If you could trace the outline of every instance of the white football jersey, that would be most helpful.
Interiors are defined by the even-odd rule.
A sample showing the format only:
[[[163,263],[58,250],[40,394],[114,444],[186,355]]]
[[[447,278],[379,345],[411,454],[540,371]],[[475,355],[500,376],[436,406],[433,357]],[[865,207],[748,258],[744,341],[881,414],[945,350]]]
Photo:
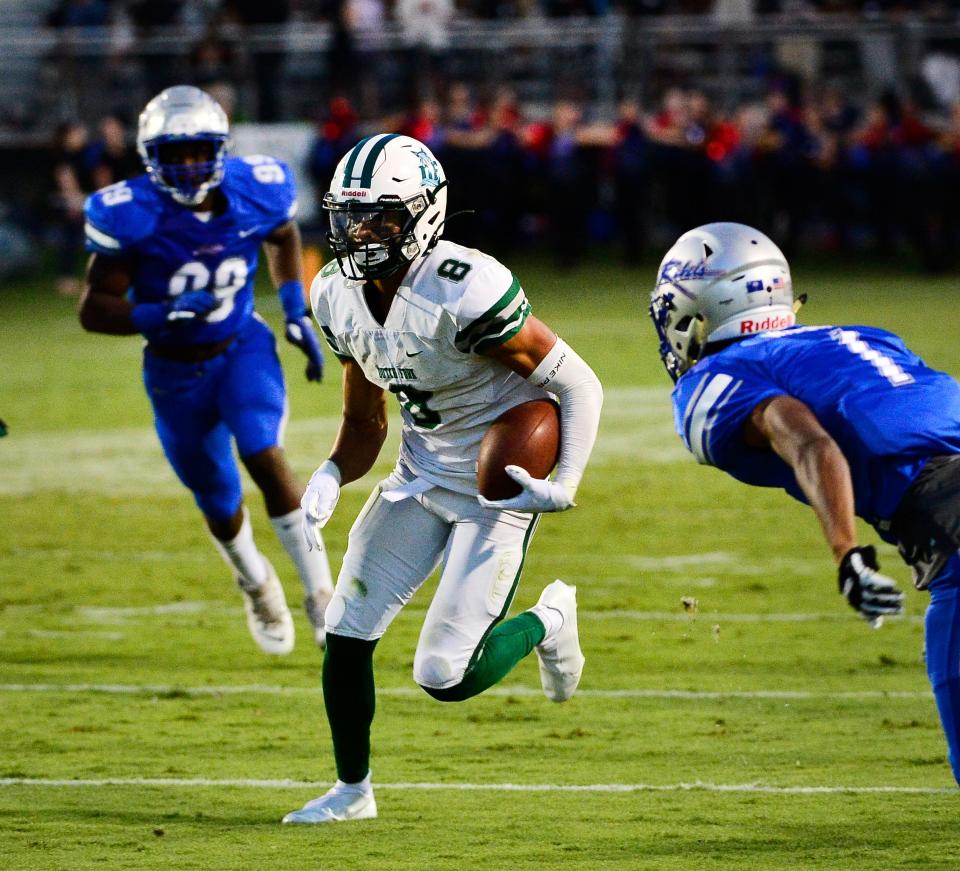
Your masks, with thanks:
[[[384,324],[379,323],[370,312],[364,296],[364,282],[345,277],[334,260],[323,268],[310,287],[313,313],[334,354],[358,362],[369,381],[395,394],[400,402],[403,423],[400,460],[425,481],[463,493],[477,493],[476,466],[480,442],[490,423],[506,410],[525,401],[546,396],[546,392],[480,352],[507,341],[521,329],[531,308],[515,276],[495,259],[476,250],[441,240],[430,254],[413,262],[391,305]]]

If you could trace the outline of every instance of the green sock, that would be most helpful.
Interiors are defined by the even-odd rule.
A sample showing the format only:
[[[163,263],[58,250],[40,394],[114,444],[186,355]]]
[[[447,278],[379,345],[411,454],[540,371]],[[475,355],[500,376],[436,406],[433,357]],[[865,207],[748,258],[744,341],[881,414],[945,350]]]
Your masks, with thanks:
[[[373,667],[373,653],[377,642],[354,639],[328,633],[322,672],[324,703],[331,731],[338,778],[345,783],[359,783],[369,772],[370,732],[375,710],[375,693]]]
[[[497,683],[511,671],[518,662],[529,654],[544,638],[545,628],[539,618],[530,612],[523,612],[517,616],[497,625],[482,644],[482,653],[469,666],[461,682],[455,686],[444,689],[423,688],[432,696],[441,701],[461,701],[477,695]]]

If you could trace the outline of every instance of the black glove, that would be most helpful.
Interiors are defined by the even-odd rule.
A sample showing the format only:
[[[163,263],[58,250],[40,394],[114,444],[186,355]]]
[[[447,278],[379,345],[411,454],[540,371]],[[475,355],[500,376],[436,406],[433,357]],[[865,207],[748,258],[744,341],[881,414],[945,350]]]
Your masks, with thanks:
[[[874,546],[854,547],[844,555],[839,568],[839,590],[853,608],[874,628],[879,628],[885,615],[902,615],[904,594],[897,588],[895,582],[887,576],[880,574]]]

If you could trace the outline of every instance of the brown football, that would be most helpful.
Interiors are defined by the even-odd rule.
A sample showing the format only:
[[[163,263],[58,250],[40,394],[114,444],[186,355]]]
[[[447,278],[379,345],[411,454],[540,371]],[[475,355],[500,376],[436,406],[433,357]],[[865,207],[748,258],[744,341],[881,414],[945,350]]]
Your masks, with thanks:
[[[513,464],[523,467],[535,478],[546,478],[557,463],[560,444],[560,428],[559,409],[556,403],[547,399],[536,399],[517,405],[503,413],[490,425],[481,442],[477,467],[478,488],[481,495],[490,500],[508,499],[521,493],[521,487],[506,474],[505,466]]]

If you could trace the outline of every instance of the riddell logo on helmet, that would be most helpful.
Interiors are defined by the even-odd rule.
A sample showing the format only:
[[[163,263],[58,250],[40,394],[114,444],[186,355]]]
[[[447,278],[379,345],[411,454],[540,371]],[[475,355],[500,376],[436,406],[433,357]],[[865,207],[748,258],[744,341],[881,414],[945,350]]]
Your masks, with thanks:
[[[345,197],[359,197],[364,198],[368,196],[368,191],[364,190],[344,190],[341,195]]]
[[[769,316],[761,320],[746,319],[741,321],[740,326],[740,335],[755,333],[768,330],[773,330],[782,329],[794,325],[795,321],[795,317],[791,314],[787,315],[777,315]]]

